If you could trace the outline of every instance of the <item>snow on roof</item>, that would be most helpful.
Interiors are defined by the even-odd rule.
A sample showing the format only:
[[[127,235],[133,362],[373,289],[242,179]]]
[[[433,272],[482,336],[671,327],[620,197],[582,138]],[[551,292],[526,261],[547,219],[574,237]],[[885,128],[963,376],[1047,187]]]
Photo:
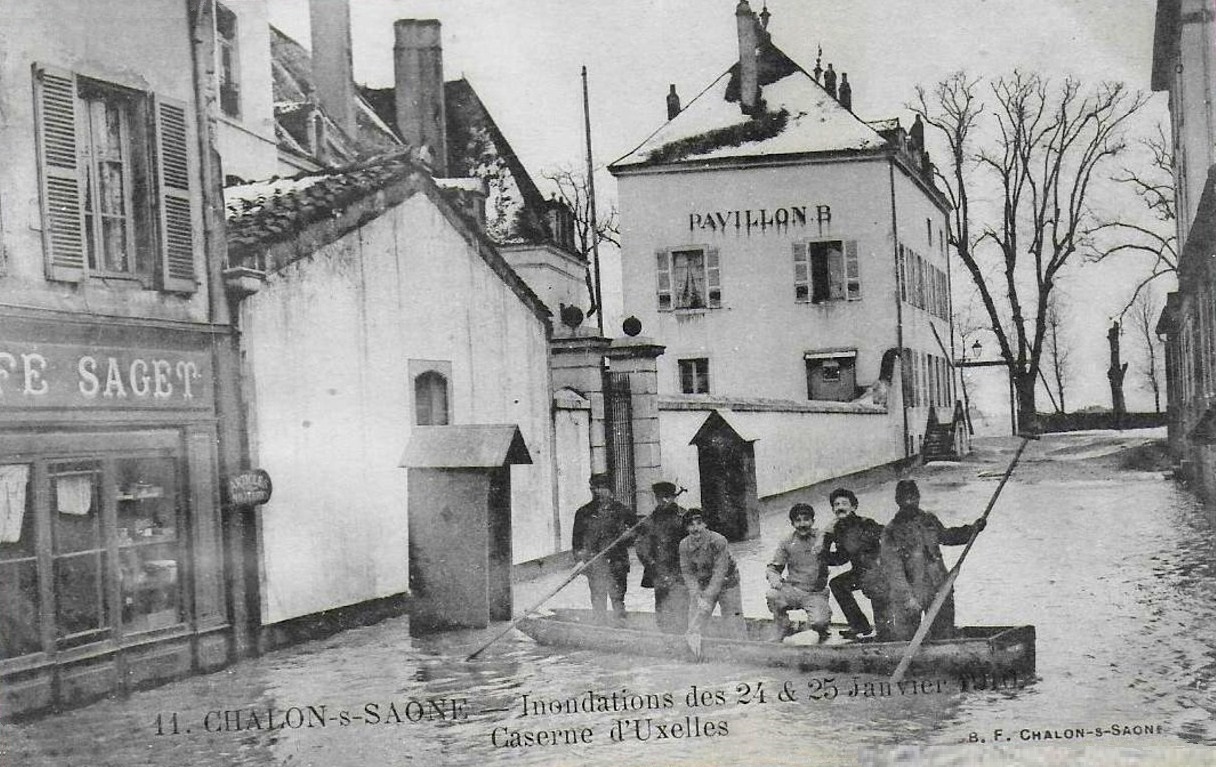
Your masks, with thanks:
[[[762,87],[761,95],[766,107],[766,115],[755,120],[742,113],[738,100],[727,100],[733,70],[727,71],[696,97],[677,115],[631,152],[611,165],[612,169],[626,169],[679,161],[730,158],[754,158],[777,155],[819,152],[878,149],[888,145],[876,130],[846,109],[805,71],[797,69]],[[748,131],[749,123],[757,123],[768,117],[769,127]]]
[[[237,185],[223,188],[225,204],[228,217],[252,215],[258,212],[268,204],[272,204],[278,199],[284,198],[306,189],[319,182],[328,178],[330,174],[321,173],[285,178],[276,178]]]

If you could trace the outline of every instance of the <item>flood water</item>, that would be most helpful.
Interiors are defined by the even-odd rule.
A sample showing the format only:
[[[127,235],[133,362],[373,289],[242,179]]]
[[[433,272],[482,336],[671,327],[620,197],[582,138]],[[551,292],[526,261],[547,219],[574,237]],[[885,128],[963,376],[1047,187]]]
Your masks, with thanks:
[[[275,652],[216,673],[24,723],[0,725],[0,765],[55,765],[528,765],[1039,764],[1211,764],[1216,733],[1216,541],[1210,512],[1158,473],[1079,470],[1089,454],[1115,444],[1109,436],[1046,439],[1029,454],[1025,472],[1009,483],[956,583],[958,624],[1034,624],[1037,629],[1037,676],[1021,689],[961,692],[952,680],[921,679],[928,692],[880,697],[847,696],[847,691],[880,679],[836,675],[837,698],[812,700],[818,674],[729,665],[664,662],[625,655],[553,651],[513,633],[471,663],[462,659],[493,632],[470,630],[411,640],[406,619],[397,619]],[[970,521],[983,509],[998,479],[1009,452],[993,451],[989,463],[917,470],[925,506],[951,525]],[[777,538],[789,525],[776,508],[765,516],[762,538],[734,548],[744,582],[746,613],[763,617],[763,565]],[[588,693],[617,698],[625,711],[535,714],[523,702],[578,701]],[[890,483],[860,491],[862,513],[886,523],[894,512]],[[511,747],[512,732],[575,731],[580,743]],[[517,586],[516,606],[527,605],[561,580],[553,576]],[[584,606],[586,585],[579,581],[558,596],[553,605]],[[648,610],[651,593],[637,588],[635,568],[629,606]],[[694,684],[705,705],[689,705]],[[621,719],[624,738],[611,737]],[[826,514],[826,498],[814,504]]]

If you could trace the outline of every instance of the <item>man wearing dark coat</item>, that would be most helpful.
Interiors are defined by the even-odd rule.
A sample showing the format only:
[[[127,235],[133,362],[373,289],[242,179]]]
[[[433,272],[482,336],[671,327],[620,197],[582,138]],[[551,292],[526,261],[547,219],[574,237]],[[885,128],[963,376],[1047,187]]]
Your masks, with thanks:
[[[923,612],[928,610],[948,575],[940,549],[940,545],[963,545],[987,523],[982,517],[970,525],[946,528],[936,516],[919,508],[920,492],[914,480],[899,480],[895,493],[899,511],[882,532],[880,555],[882,567],[887,579],[893,639],[908,640],[914,636],[920,624]],[[954,602],[952,592],[946,598],[928,634],[929,638],[948,638],[954,634]]]
[[[607,474],[597,473],[589,478],[593,500],[576,510],[572,530],[572,546],[577,563],[588,562],[634,525],[637,517],[632,510],[614,499],[610,479]],[[592,609],[599,620],[604,621],[609,601],[618,621],[623,623],[625,611],[624,599],[627,586],[627,577],[630,565],[628,547],[631,540],[627,538],[612,547],[583,571],[588,580]]]
[[[663,481],[653,484],[652,489],[657,505],[640,529],[635,545],[636,552],[645,569],[642,587],[652,587],[654,591],[656,620],[660,629],[666,633],[683,633],[687,628],[689,595],[680,573],[679,556],[679,545],[685,534],[685,510],[676,503],[677,489],[673,483]]]
[[[835,566],[851,563],[852,567],[847,571],[832,578],[828,585],[850,626],[841,634],[846,638],[864,637],[876,629],[879,641],[889,638],[891,630],[886,602],[887,586],[880,567],[880,549],[883,526],[872,519],[855,514],[858,504],[856,495],[848,489],[838,487],[828,496],[836,520],[828,538],[831,549],[827,557],[827,564]],[[859,589],[870,601],[874,615],[873,627],[858,605],[853,593]]]

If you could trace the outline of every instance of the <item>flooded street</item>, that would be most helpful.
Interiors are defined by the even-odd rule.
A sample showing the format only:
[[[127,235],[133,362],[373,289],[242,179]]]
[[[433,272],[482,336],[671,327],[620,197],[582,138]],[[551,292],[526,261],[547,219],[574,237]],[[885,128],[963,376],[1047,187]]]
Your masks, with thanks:
[[[733,665],[662,662],[631,656],[548,650],[513,632],[471,663],[463,658],[499,628],[410,639],[406,619],[395,619],[265,655],[226,670],[28,722],[0,725],[0,764],[16,767],[43,765],[379,765],[570,764],[603,765],[1007,764],[1076,763],[1211,764],[1216,732],[1216,543],[1210,512],[1158,472],[1120,469],[1121,449],[1144,441],[1144,437],[1098,433],[1051,437],[1031,446],[970,554],[956,587],[958,624],[1034,624],[1037,629],[1037,678],[1023,689],[960,692],[952,679],[941,692],[883,697],[848,696],[847,691],[876,678],[835,677],[840,694],[834,700],[812,699],[814,674]],[[965,463],[916,469],[925,507],[949,525],[971,521],[982,511],[1016,445],[1013,439],[986,443]],[[736,545],[748,615],[764,616],[763,566],[776,541],[788,528],[783,501],[768,505],[761,540]],[[582,699],[618,693],[624,711],[536,715],[523,702]],[[893,481],[859,489],[860,513],[886,523],[894,514]],[[556,730],[579,732],[580,743],[511,747],[511,733]],[[558,574],[516,585],[516,608],[528,605],[561,581]],[[558,595],[552,605],[584,606],[587,587],[580,581]],[[636,587],[641,568],[634,566],[629,607],[650,610],[651,592]],[[827,498],[810,498],[822,523],[827,518]],[[945,549],[950,565],[961,547]],[[617,721],[643,722],[615,730]]]

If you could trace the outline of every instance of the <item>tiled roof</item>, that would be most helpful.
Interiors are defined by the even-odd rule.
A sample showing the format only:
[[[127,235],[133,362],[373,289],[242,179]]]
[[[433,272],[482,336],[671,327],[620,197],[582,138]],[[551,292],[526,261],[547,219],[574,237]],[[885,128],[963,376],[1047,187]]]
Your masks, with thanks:
[[[224,189],[230,262],[236,265],[255,265],[263,269],[262,255],[276,246],[303,237],[310,226],[341,218],[348,211],[379,192],[400,190],[398,200],[419,192],[426,194],[454,227],[463,233],[472,248],[535,314],[548,324],[551,315],[544,304],[499,254],[495,245],[478,226],[463,213],[457,200],[458,189],[446,191],[440,188],[425,169],[406,153],[398,153],[341,169],[328,170],[231,186]],[[385,209],[377,204],[346,218],[345,227],[329,230],[328,241],[380,214]],[[305,246],[291,258],[313,252],[324,243],[314,239],[304,239]]]
[[[352,202],[420,169],[404,155],[397,155],[343,169],[322,171],[231,186],[224,189],[227,223],[228,241],[233,254],[239,256],[242,251],[292,238],[305,226],[330,216]]]
[[[737,62],[639,146],[610,166],[613,171],[679,162],[736,158],[756,158],[805,153],[878,150],[887,147],[887,141],[877,131],[839,103],[810,75],[769,40],[761,44],[758,71],[764,108],[762,113],[750,116],[743,113],[739,104],[739,66]]]

